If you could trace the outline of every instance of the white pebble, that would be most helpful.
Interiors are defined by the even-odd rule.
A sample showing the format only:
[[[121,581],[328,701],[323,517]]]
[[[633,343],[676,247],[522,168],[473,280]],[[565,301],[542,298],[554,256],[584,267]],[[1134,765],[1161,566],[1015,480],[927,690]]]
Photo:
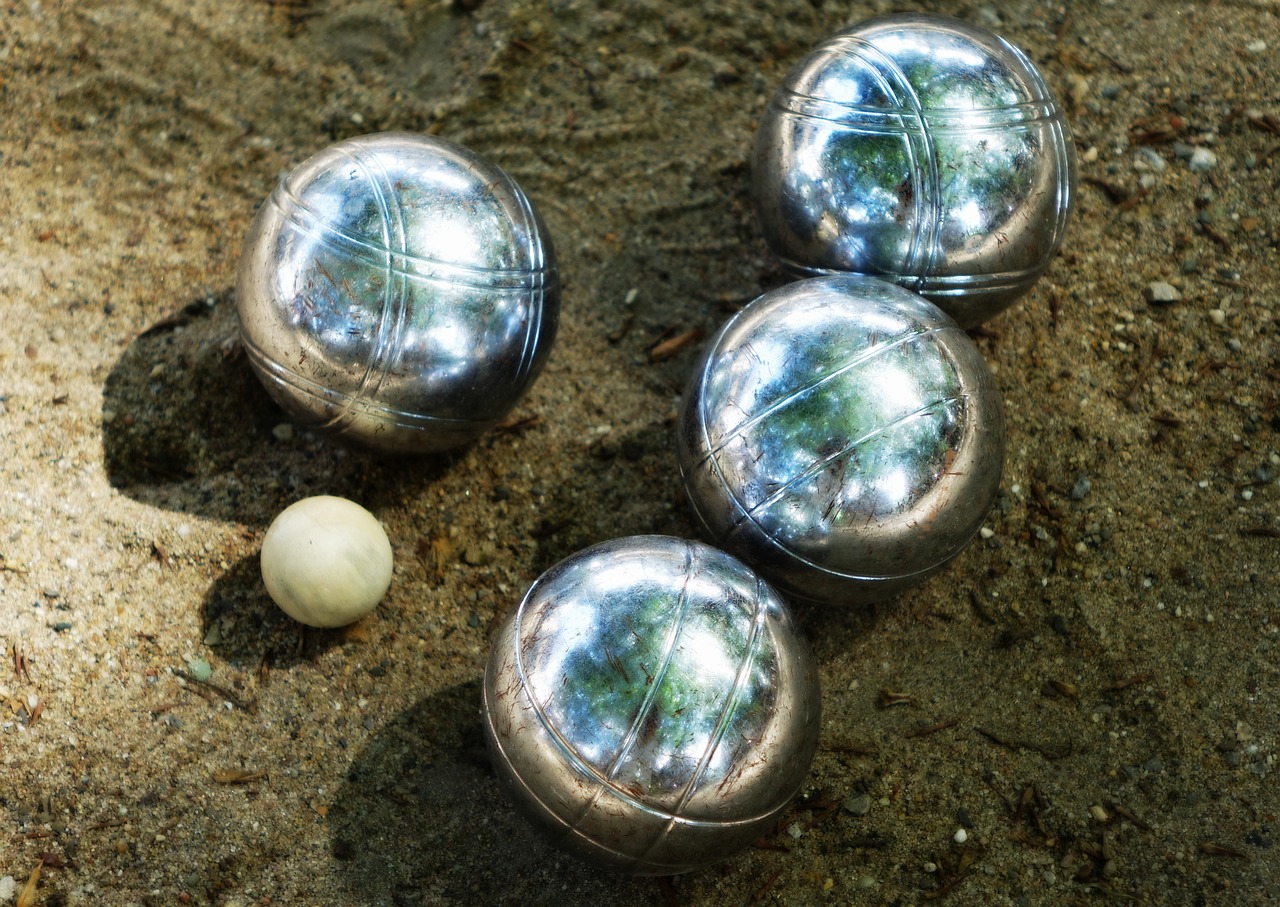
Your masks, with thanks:
[[[16,892],[16,882],[12,876],[7,875],[0,878],[0,903],[6,903],[14,897]]]
[[[335,627],[353,623],[373,609],[385,594],[392,576],[393,554],[387,535],[373,514],[351,501],[333,496],[316,496],[299,501],[284,510],[269,527],[261,551],[261,574],[270,597],[288,614],[304,624],[317,627]]]
[[[1199,147],[1193,150],[1189,163],[1190,169],[1194,172],[1206,172],[1213,169],[1217,164],[1217,158],[1213,151],[1203,147]]]
[[[989,527],[983,526],[979,532],[981,538],[985,540],[993,538],[995,534],[995,531]]]
[[[1219,308],[1214,308],[1208,312],[1209,319],[1215,326],[1222,326],[1225,322],[1225,311]]]
[[[959,828],[954,835],[954,841],[958,844],[963,844],[967,841],[968,837],[967,831],[963,828]]]

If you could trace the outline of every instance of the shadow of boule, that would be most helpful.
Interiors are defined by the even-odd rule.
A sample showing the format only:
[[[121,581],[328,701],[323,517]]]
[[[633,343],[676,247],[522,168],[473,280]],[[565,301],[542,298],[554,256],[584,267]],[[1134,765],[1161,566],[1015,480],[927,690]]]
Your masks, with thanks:
[[[599,870],[553,848],[509,801],[491,767],[481,724],[481,685],[479,680],[446,688],[401,713],[375,734],[354,760],[328,814],[333,858],[341,864],[340,876],[352,904],[385,905],[509,903],[561,907],[615,903],[657,903],[657,886],[652,880],[631,878]]]
[[[127,496],[151,506],[264,528],[286,504],[310,495],[331,494],[351,498],[371,510],[405,500],[446,471],[453,457],[387,458],[346,446],[292,423],[261,386],[240,348],[233,290],[193,300],[141,332],[127,347],[105,380],[103,395],[103,459],[109,482]]]

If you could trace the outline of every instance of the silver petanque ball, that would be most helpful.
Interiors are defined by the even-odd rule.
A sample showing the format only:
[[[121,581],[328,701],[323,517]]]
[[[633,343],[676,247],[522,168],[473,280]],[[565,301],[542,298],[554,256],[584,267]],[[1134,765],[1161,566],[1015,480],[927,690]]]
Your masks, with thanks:
[[[239,264],[237,298],[242,340],[252,366],[274,399],[302,424],[316,426],[357,444],[390,453],[431,453],[464,444],[498,423],[539,373],[548,356],[558,324],[559,278],[546,230],[520,187],[503,171],[461,145],[425,135],[384,133],[342,141],[316,154],[285,177],[259,211],[247,235]]]
[[[676,874],[726,858],[771,828],[806,776],[818,739],[820,703],[816,667],[810,652],[780,597],[740,561],[703,543],[660,536],[637,536],[601,543],[569,557],[540,576],[495,636],[483,686],[485,727],[496,770],[520,806],[562,847],[607,867],[636,874]]]
[[[846,272],[881,276],[921,293],[968,329],[999,313],[1031,288],[1060,246],[1073,204],[1076,164],[1069,126],[1036,67],[1023,52],[991,32],[956,19],[926,14],[902,14],[876,18],[832,36],[790,71],[761,118],[753,156],[753,192],[764,237],[787,269],[799,277]]]
[[[710,540],[757,569],[786,596],[827,603],[859,603],[887,598],[938,571],[970,542],[993,501],[1001,479],[1005,436],[1000,397],[989,370],[971,339],[937,307],[895,284],[858,275],[801,280],[761,296],[734,316],[711,343],[686,390],[678,431],[678,461],[689,499]]]

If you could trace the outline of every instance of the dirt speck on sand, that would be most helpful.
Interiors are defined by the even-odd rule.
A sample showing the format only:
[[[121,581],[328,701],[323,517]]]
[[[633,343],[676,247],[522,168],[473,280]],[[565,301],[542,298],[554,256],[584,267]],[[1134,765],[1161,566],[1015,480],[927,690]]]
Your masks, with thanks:
[[[1280,6],[1269,0],[918,3],[995,29],[1029,52],[1069,109],[1082,169],[1078,206],[1064,249],[1028,298],[974,334],[1003,391],[1011,441],[1001,493],[980,537],[940,576],[877,609],[800,609],[821,664],[825,726],[809,782],[776,833],[724,865],[662,883],[603,874],[548,847],[502,796],[479,733],[479,684],[492,627],[543,569],[591,542],[638,532],[695,535],[673,461],[673,417],[699,341],[650,357],[664,337],[709,337],[733,309],[784,280],[760,239],[749,201],[747,153],[765,100],[791,64],[829,32],[897,4],[775,0],[461,3],[348,0],[22,0],[0,10],[0,578],[0,899],[17,900],[39,866],[34,904],[915,904],[1264,904],[1280,890],[1280,711],[1280,322]],[[514,174],[543,213],[560,253],[565,288],[560,335],[548,369],[502,430],[449,457],[389,462],[337,447],[301,426],[290,430],[237,353],[232,282],[241,236],[280,173],[335,139],[385,129],[425,130],[468,144]],[[373,616],[344,631],[302,631],[266,599],[255,560],[266,525],[289,502],[318,492],[352,497],[384,521],[398,559],[391,592]]]

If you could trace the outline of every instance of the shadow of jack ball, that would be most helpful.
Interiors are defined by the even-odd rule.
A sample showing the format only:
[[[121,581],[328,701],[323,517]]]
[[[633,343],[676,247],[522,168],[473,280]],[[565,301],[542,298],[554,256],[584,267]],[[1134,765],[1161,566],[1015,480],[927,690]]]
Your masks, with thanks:
[[[927,14],[899,14],[872,19],[832,36],[790,71],[760,119],[753,157],[753,193],[764,237],[787,269],[800,277],[844,272],[883,276],[927,297],[967,329],[995,315],[1026,293],[1045,270],[1063,239],[1075,196],[1076,160],[1068,125],[1037,67],[1023,52],[990,31],[957,19]]]
[[[853,604],[888,598],[939,571],[969,543],[992,504],[1001,480],[1005,439],[1001,400],[989,369],[971,339],[937,307],[901,287],[874,278],[843,276],[802,280],[762,295],[735,315],[710,344],[685,393],[678,430],[678,462],[690,502],[710,541],[748,562],[785,595],[815,602]]]
[[[379,521],[366,509],[347,499],[331,496],[314,496],[297,501],[279,514],[269,527],[261,548],[260,563],[264,584],[273,601],[290,616],[308,626],[328,628],[350,625],[372,611],[388,590],[393,570],[393,550]]]
[[[382,133],[339,142],[310,158],[285,177],[260,209],[246,237],[237,275],[237,303],[242,341],[252,367],[275,400],[300,424],[319,428],[361,446],[388,453],[427,454],[463,445],[499,423],[538,375],[547,360],[558,325],[559,275],[547,232],[524,192],[505,172],[468,149],[440,138],[406,133]]]
[[[495,636],[483,685],[485,727],[495,768],[518,805],[561,847],[614,870],[649,875],[681,873],[724,859],[771,829],[803,782],[818,742],[820,701],[816,668],[810,651],[779,596],[742,562],[702,543],[660,536],[637,536],[594,545],[557,564],[537,580]]]

